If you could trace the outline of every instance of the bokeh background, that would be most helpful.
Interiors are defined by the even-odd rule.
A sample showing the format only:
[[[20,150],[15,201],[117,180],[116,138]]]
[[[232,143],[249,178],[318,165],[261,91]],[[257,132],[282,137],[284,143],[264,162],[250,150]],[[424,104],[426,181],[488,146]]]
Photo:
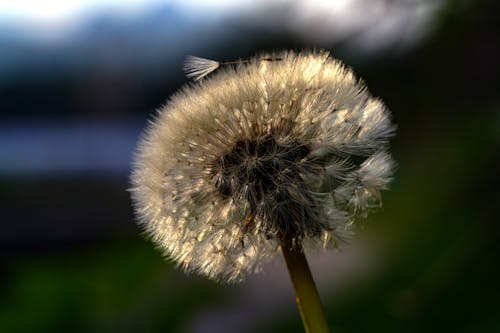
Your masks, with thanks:
[[[500,332],[500,194],[500,97],[499,93],[500,1],[430,0],[193,1],[93,1],[0,1],[0,332],[302,332],[302,326],[284,265],[280,259],[267,265],[264,272],[239,285],[222,286],[197,276],[187,276],[165,260],[135,225],[127,188],[131,157],[140,132],[169,95],[188,81],[181,72],[184,56],[191,54],[218,60],[233,60],[272,50],[324,48],[356,70],[374,95],[381,97],[392,111],[399,130],[392,142],[392,152],[399,165],[391,190],[384,193],[384,208],[370,217],[351,244],[336,252],[308,254],[333,332]]]

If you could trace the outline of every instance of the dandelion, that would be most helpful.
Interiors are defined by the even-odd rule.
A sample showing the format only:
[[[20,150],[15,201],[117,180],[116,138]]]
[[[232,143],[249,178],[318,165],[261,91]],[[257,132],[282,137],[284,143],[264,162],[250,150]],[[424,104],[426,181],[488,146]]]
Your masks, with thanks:
[[[162,107],[139,143],[132,175],[132,196],[140,223],[146,232],[165,254],[186,271],[198,273],[219,281],[234,282],[243,280],[246,275],[259,271],[262,264],[282,251],[290,269],[300,271],[304,249],[335,248],[350,237],[357,220],[381,204],[380,191],[385,189],[391,178],[393,162],[388,152],[388,140],[394,131],[388,110],[380,100],[373,97],[349,69],[323,51],[298,53],[284,52],[254,58],[250,60],[225,63],[194,57],[188,58],[185,66],[186,74],[199,82],[183,88]]]

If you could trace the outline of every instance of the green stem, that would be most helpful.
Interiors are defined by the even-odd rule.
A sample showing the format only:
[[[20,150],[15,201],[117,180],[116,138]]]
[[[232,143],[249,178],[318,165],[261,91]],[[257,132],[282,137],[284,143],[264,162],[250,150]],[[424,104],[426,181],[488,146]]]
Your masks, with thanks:
[[[297,248],[297,246],[293,246],[291,241],[287,240],[283,240],[281,246],[286,263],[296,296],[296,300],[306,333],[329,333],[328,327],[321,302],[305,256],[301,248]]]

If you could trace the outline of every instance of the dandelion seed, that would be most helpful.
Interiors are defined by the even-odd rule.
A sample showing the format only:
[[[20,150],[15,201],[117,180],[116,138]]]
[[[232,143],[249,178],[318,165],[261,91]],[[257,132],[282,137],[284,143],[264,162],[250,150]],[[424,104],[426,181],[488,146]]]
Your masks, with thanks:
[[[187,77],[191,78],[196,81],[197,81],[214,71],[220,66],[219,62],[208,59],[192,56],[188,56],[185,61],[183,69]]]
[[[240,281],[248,274],[259,271],[263,263],[278,254],[283,243],[299,249],[334,248],[351,236],[357,218],[366,215],[369,210],[380,206],[380,191],[386,188],[390,180],[394,163],[388,152],[388,140],[394,131],[388,110],[381,101],[373,97],[351,71],[326,52],[284,52],[249,60],[236,67],[224,66],[215,61],[194,57],[187,58],[185,69],[188,76],[198,80],[217,69],[215,73],[199,84],[187,87],[172,97],[166,106],[162,107],[139,143],[132,174],[132,197],[142,227],[158,246],[184,270],[201,274],[217,280],[229,282]]]

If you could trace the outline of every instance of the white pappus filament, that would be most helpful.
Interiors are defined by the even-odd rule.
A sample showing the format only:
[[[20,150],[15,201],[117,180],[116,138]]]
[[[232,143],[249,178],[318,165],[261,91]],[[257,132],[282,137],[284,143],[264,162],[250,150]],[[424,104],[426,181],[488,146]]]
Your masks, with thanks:
[[[187,77],[192,78],[195,82],[206,76],[217,69],[220,65],[220,63],[216,61],[204,58],[193,56],[187,56],[187,57],[184,63],[183,69]]]

